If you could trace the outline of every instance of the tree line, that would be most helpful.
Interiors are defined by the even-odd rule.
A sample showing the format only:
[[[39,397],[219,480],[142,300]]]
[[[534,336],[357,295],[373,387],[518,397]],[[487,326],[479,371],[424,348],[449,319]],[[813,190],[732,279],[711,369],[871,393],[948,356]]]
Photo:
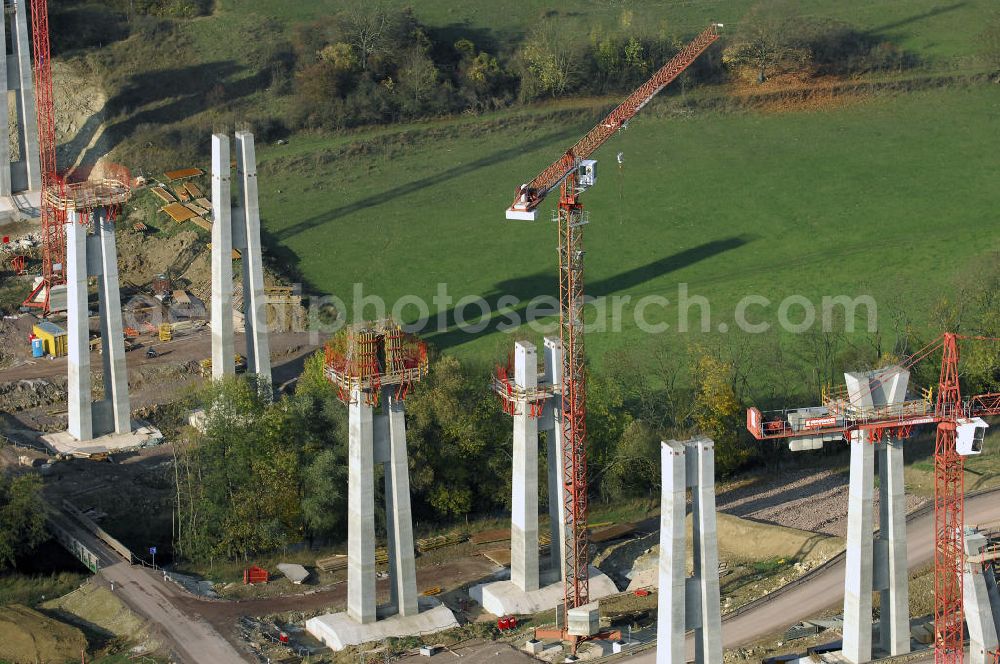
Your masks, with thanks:
[[[764,410],[816,404],[823,386],[842,384],[844,371],[866,370],[898,363],[945,330],[1000,336],[1000,257],[994,254],[975,264],[935,306],[927,323],[918,325],[895,303],[884,304],[880,331],[858,334],[819,330],[796,336],[764,335],[704,336],[677,350],[652,337],[647,345],[614,351],[588,370],[588,466],[593,500],[610,502],[657,495],[659,488],[659,441],[705,433],[715,440],[717,474],[725,478],[751,467],[777,467],[788,457],[784,444],[756,442],[745,430],[745,409],[752,404]],[[310,544],[340,542],[346,534],[347,409],[323,375],[323,357],[318,353],[309,359],[295,393],[271,402],[270,390],[242,377],[208,386],[195,399],[208,412],[204,434],[188,430],[176,447],[178,554],[190,559],[239,558],[301,542]],[[434,352],[430,373],[407,398],[407,435],[414,521],[438,527],[479,516],[507,514],[510,508],[512,423],[489,388],[491,368]],[[970,344],[963,352],[963,387],[968,394],[1000,390],[1000,348],[995,344]],[[913,368],[912,386],[936,386],[939,354]],[[828,446],[821,454],[837,454],[837,446]],[[383,516],[376,510],[379,527],[384,527]],[[539,472],[546,472],[543,453]]]
[[[295,27],[291,42],[292,93],[300,100],[291,120],[296,127],[339,128],[461,112],[478,112],[546,98],[628,92],[683,48],[690,36],[640,24],[626,8],[615,27],[593,27],[588,34],[566,29],[555,12],[543,16],[519,43],[497,47],[465,37],[453,41],[419,21],[413,10],[391,11],[376,5],[368,5]],[[907,68],[917,64],[916,57],[884,38],[845,23],[803,18],[792,3],[759,2],[733,34],[727,34],[725,50],[708,52],[681,77],[680,86],[745,78],[762,83],[773,75],[786,73],[846,75]]]

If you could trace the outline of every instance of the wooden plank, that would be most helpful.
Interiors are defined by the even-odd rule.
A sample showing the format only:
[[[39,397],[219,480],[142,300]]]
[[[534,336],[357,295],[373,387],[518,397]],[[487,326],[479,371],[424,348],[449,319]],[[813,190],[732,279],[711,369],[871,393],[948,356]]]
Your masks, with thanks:
[[[169,181],[174,181],[203,174],[204,170],[197,168],[188,168],[171,171],[164,174]]]
[[[211,209],[212,207],[211,201],[205,197],[201,197],[194,201],[194,202],[200,206],[206,209]]]
[[[192,199],[197,199],[203,197],[203,194],[199,187],[194,182],[188,182],[183,186]]]
[[[509,540],[511,536],[509,529],[496,529],[498,530],[483,531],[472,535],[471,540],[473,544],[478,545]]]
[[[348,559],[346,555],[335,555],[324,558],[318,559],[315,562],[316,567],[324,571],[331,572],[347,568]]]
[[[190,203],[185,203],[185,207],[194,212],[199,216],[206,216],[210,211],[194,203]]]
[[[212,223],[200,217],[193,217],[190,221],[194,224],[207,231],[211,232],[212,227]]]
[[[596,543],[604,542],[622,538],[634,532],[637,524],[629,523],[624,524],[614,525],[603,528],[593,529],[590,537],[590,541]]]
[[[158,197],[166,203],[171,203],[176,201],[176,198],[168,190],[163,187],[155,187],[151,189],[152,193]]]
[[[495,549],[482,552],[482,555],[492,562],[498,565],[498,566],[507,567],[511,565],[511,552],[509,548],[504,548],[502,549]]]
[[[180,203],[172,203],[163,207],[162,210],[166,213],[173,219],[178,222],[184,222],[197,216],[195,213]]]
[[[182,201],[189,201],[191,197],[186,190],[182,187],[175,187],[174,191],[178,198]]]

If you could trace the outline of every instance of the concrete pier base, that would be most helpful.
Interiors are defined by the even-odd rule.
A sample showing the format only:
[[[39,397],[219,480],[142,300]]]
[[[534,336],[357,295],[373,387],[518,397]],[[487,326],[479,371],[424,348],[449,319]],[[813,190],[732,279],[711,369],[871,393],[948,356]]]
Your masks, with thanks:
[[[306,630],[323,644],[335,651],[342,650],[349,646],[370,642],[383,640],[387,638],[425,635],[459,626],[451,610],[433,598],[420,597],[419,612],[411,616],[395,615],[380,616],[378,620],[365,624],[358,623],[348,613],[326,614],[309,619],[306,623]]]
[[[715,664],[722,661],[721,616],[714,476],[714,443],[710,439],[701,438],[683,443],[675,441],[664,442],[661,447],[662,486],[657,639],[656,664],[682,664],[686,663],[685,634],[687,630],[695,630],[695,663],[700,664]],[[692,494],[694,575],[687,578],[685,520],[687,491],[690,487]]]
[[[540,587],[533,591],[524,591],[511,581],[502,579],[474,586],[469,589],[469,596],[478,603],[488,612],[496,616],[513,615],[527,615],[559,607],[564,600],[564,588],[560,573],[555,570],[548,570],[540,575]],[[590,566],[589,596],[594,601],[619,593],[618,589],[613,581],[596,567]]]

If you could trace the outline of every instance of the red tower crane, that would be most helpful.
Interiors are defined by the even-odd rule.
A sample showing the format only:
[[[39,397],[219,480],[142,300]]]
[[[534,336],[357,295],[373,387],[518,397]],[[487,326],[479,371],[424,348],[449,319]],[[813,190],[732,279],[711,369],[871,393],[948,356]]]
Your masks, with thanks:
[[[34,82],[38,123],[42,188],[41,194],[42,280],[25,301],[23,305],[42,309],[45,314],[50,313],[50,296],[52,288],[65,283],[65,263],[66,243],[65,234],[66,210],[54,203],[54,199],[61,198],[62,182],[57,172],[55,117],[47,0],[31,0],[33,46]]]
[[[1000,393],[981,394],[962,400],[959,382],[959,340],[1000,341],[996,338],[969,336],[945,333],[913,355],[902,367],[909,368],[938,351],[943,352],[936,402],[928,398],[873,408],[863,408],[836,393],[825,400],[826,413],[815,413],[811,418],[789,417],[790,410],[766,413],[751,407],[747,413],[747,428],[756,439],[810,438],[842,435],[849,439],[852,432],[864,432],[870,442],[879,441],[887,431],[901,438],[909,437],[913,426],[937,423],[934,463],[935,469],[935,664],[960,664],[963,660],[963,611],[964,455],[980,452],[985,428],[976,418],[1000,415]],[[887,372],[882,381],[892,375]]]
[[[563,368],[561,420],[563,439],[562,459],[565,532],[564,624],[569,625],[568,611],[589,603],[589,587],[587,515],[586,404],[585,361],[583,325],[584,286],[583,227],[588,221],[579,195],[594,184],[596,176],[591,155],[644,107],[651,99],[685,70],[718,38],[719,24],[712,24],[659,70],[559,159],[518,190],[516,198],[506,213],[508,219],[535,220],[539,206],[549,192],[561,185],[557,216],[560,293],[560,326],[563,349]],[[564,632],[562,636],[575,645],[576,639]]]

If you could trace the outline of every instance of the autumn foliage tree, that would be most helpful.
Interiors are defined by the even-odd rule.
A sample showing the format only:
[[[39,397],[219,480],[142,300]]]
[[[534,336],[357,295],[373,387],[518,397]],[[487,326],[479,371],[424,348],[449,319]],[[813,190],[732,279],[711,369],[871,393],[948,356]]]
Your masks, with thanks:
[[[693,371],[696,384],[693,414],[694,423],[699,431],[715,441],[715,459],[718,472],[723,475],[731,473],[745,464],[751,458],[751,450],[744,440],[742,418],[743,409],[734,390],[734,368],[732,364],[703,349],[697,356]]]

